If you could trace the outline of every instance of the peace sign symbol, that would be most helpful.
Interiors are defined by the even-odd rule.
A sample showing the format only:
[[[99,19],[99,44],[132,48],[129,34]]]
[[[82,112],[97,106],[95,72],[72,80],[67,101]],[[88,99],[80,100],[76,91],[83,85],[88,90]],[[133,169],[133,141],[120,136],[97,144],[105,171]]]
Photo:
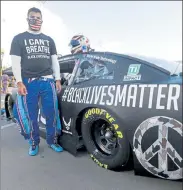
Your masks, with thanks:
[[[154,175],[162,178],[175,180],[183,178],[182,174],[183,170],[183,159],[179,153],[178,153],[174,147],[168,140],[168,134],[169,128],[173,129],[176,132],[182,137],[183,137],[183,128],[182,123],[174,119],[168,117],[162,116],[157,116],[155,117],[149,118],[141,123],[136,130],[134,135],[133,142],[134,151],[138,160],[145,169]],[[143,151],[142,150],[142,140],[145,133],[149,131],[147,130],[156,126],[158,126],[158,138],[147,150]],[[168,168],[168,158],[169,156],[178,169],[174,170],[173,171]],[[157,155],[158,153],[158,167],[155,166],[150,163],[150,160]],[[179,145],[182,146],[182,142],[179,142]]]

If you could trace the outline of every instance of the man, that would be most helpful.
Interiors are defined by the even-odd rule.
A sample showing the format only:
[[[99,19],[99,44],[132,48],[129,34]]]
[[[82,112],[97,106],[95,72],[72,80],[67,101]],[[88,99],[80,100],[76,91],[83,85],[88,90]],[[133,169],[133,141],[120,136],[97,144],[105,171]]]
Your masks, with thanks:
[[[2,93],[6,94],[8,92],[9,80],[9,76],[7,74],[3,74],[2,77]]]
[[[11,46],[10,54],[11,56],[13,73],[15,77],[18,89],[18,93],[16,103],[14,107],[14,112],[15,118],[20,126],[20,132],[29,143],[30,145],[29,151],[29,155],[33,156],[38,154],[39,148],[40,139],[39,134],[39,129],[37,120],[38,116],[38,105],[39,99],[41,100],[42,108],[44,114],[46,118],[46,126],[47,136],[46,140],[48,144],[54,151],[59,152],[63,151],[63,148],[57,144],[57,136],[60,131],[61,133],[61,128],[58,111],[58,107],[57,96],[55,88],[55,80],[56,82],[56,88],[58,92],[61,90],[60,75],[60,71],[55,44],[52,38],[46,35],[41,32],[42,20],[42,15],[41,11],[37,8],[33,7],[34,8],[29,9],[27,15],[27,21],[29,26],[28,31],[19,34],[14,37]]]

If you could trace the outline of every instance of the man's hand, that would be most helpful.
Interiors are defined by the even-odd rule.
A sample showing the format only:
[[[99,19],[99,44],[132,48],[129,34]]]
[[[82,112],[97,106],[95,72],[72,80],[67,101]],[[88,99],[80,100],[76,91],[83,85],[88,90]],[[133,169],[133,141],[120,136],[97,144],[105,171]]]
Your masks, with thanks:
[[[27,94],[27,90],[25,86],[22,82],[18,82],[17,84],[18,90],[19,95],[21,95],[25,96]]]
[[[57,92],[60,92],[61,90],[61,82],[62,81],[58,80],[56,82],[56,88]]]

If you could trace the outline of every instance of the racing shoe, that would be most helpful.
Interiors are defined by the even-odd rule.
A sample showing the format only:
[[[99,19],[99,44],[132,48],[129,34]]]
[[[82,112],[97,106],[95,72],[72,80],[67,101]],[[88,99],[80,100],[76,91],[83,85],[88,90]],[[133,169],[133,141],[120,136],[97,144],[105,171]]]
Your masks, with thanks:
[[[37,145],[31,145],[29,149],[29,154],[30,156],[34,156],[38,154],[39,148],[39,146]]]
[[[32,145],[32,140],[29,139],[28,141],[29,145]]]
[[[58,144],[51,144],[50,147],[51,148],[56,152],[62,152],[63,150],[63,148]]]

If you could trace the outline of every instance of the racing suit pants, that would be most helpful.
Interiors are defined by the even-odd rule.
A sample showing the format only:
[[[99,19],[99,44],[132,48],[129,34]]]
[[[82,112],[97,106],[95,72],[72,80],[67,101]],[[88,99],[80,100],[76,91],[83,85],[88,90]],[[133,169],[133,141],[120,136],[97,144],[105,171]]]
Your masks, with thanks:
[[[42,78],[30,79],[23,79],[23,82],[26,87],[27,91],[28,94],[25,96],[21,96],[17,94],[16,102],[15,102],[13,110],[14,114],[14,117],[18,123],[20,127],[20,132],[24,137],[26,139],[32,140],[31,141],[33,145],[37,145],[40,143],[39,130],[38,121],[39,101],[40,101],[42,106],[42,110],[46,119],[46,140],[49,145],[56,143],[57,134],[62,132],[61,131],[61,125],[59,116],[58,111],[58,103],[55,85],[55,83],[53,79],[46,78],[40,77]]]

